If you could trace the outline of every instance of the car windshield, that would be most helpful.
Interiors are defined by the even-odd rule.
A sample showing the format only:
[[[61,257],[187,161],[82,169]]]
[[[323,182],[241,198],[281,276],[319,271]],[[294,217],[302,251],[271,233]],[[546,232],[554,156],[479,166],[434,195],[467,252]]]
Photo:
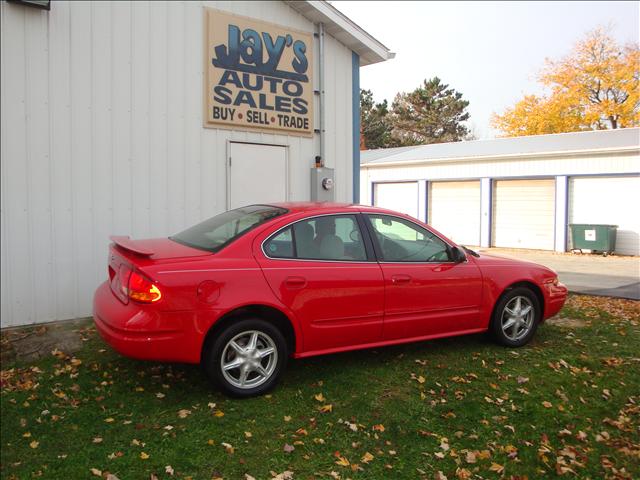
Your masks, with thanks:
[[[213,217],[168,238],[174,241],[188,246],[213,252],[217,252],[251,229],[287,212],[287,209],[266,205],[252,205],[228,211]]]

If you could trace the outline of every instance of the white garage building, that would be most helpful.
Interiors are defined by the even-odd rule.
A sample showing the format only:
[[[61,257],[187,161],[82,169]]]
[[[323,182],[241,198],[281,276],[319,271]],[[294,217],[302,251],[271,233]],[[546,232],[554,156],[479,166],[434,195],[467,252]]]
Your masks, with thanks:
[[[605,131],[596,131],[451,143],[361,151],[361,197],[363,202],[401,211],[427,222],[457,243],[485,247],[499,247],[566,251],[571,249],[569,225],[575,223],[618,225],[616,254],[640,255],[640,128]]]
[[[387,48],[326,1],[91,1],[1,0],[0,4],[1,92],[1,327],[90,316],[93,291],[107,276],[108,235],[129,235],[135,238],[165,237],[225,210],[246,204],[288,200],[333,199],[346,202],[359,201],[359,68],[394,57]],[[329,176],[334,178],[331,191],[314,188]]]

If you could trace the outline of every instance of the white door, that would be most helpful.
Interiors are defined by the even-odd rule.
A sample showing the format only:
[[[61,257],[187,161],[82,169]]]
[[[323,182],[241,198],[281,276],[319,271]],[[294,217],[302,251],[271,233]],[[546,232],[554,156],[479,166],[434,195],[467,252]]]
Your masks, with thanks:
[[[640,199],[640,176],[631,176],[627,177],[579,177],[571,178],[569,182],[569,207],[568,224],[576,223],[618,225],[615,251],[620,254],[635,255],[640,255],[640,215],[639,211]],[[570,232],[568,232],[569,248],[571,248],[571,239]]]
[[[429,211],[429,224],[446,236],[459,244],[478,246],[480,242],[480,181],[449,181],[447,182],[434,182],[430,184]]]
[[[228,208],[232,209],[251,204],[264,204],[287,201],[288,191],[287,147],[281,146],[231,142],[229,146],[228,171]]]
[[[374,185],[374,205],[407,214],[415,218],[418,217],[418,182],[398,182],[396,183],[378,183]]]
[[[499,180],[495,182],[493,200],[493,222],[492,245],[497,247],[554,250],[555,206],[555,179],[545,179],[543,180]]]

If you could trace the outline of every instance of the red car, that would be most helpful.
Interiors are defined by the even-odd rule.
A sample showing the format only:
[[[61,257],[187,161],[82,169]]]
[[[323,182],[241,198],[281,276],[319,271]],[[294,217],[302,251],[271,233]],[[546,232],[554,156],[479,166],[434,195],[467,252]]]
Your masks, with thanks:
[[[345,204],[285,203],[271,205],[254,205],[227,211],[169,238],[138,240],[113,236],[108,265],[109,279],[96,290],[94,301],[94,321],[103,338],[121,354],[140,359],[202,364],[211,379],[225,392],[238,397],[264,393],[275,385],[289,359],[487,331],[491,332],[499,343],[516,348],[530,342],[539,323],[561,310],[568,292],[551,269],[535,264],[476,253],[454,243],[427,225],[411,217],[381,208]]]

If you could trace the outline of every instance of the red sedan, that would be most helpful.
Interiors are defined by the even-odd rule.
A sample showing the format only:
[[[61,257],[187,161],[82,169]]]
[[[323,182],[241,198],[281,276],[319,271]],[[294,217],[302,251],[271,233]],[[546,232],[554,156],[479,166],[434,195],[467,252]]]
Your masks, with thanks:
[[[271,205],[253,205],[222,213],[167,239],[132,240],[127,237],[112,237],[108,267],[109,279],[96,290],[94,301],[94,320],[103,338],[123,355],[150,360],[201,363],[214,383],[230,395],[247,396],[264,393],[275,385],[289,357],[295,358],[458,335],[490,331],[497,341],[509,347],[520,347],[531,340],[539,323],[561,310],[568,292],[554,271],[540,265],[477,253],[455,244],[424,223],[403,214],[374,207],[341,204],[287,203]]]

